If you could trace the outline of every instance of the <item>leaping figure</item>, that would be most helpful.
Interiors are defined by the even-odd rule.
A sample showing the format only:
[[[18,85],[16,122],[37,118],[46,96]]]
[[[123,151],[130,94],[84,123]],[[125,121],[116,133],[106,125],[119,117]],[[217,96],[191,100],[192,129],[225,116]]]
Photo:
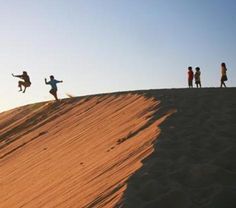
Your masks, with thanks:
[[[25,72],[24,70],[22,75],[16,75],[12,74],[13,77],[16,77],[21,79],[24,81],[19,81],[18,83],[18,87],[20,88],[19,92],[22,91],[22,85],[24,88],[23,93],[25,93],[26,89],[26,88],[31,86],[30,78],[26,71]]]
[[[45,80],[45,84],[50,85],[51,85],[51,90],[49,91],[51,95],[52,94],[54,96],[55,100],[59,101],[58,100],[57,93],[58,88],[57,90],[57,83],[61,83],[64,81],[59,81],[55,79],[53,75],[50,76],[50,81],[47,81],[46,77]]]

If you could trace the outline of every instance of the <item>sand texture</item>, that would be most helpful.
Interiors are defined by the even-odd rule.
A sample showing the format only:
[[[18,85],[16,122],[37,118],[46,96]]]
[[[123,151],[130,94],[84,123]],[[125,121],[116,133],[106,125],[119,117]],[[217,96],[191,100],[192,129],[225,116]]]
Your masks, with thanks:
[[[185,89],[153,90],[107,94],[66,99],[59,103],[47,102],[20,107],[0,114],[0,208],[48,208],[57,207],[62,208],[103,207],[108,208],[117,207],[140,208],[229,208],[236,207],[236,144],[236,88],[227,89]]]
[[[33,207],[113,207],[119,202],[126,187],[126,180],[142,165],[141,160],[154,151],[152,143],[159,133],[158,125],[165,120],[168,113],[156,120],[151,120],[153,114],[157,111],[159,104],[156,100],[133,93],[120,93],[114,94],[71,99],[64,100],[60,103],[43,103],[22,107],[0,114],[0,208]]]
[[[155,143],[155,151],[148,159],[144,161],[144,166],[132,177],[128,180],[128,187],[123,199],[123,207],[132,208],[236,208],[236,88],[230,89],[212,89],[174,90],[148,91],[147,94],[160,100],[164,108],[171,108],[174,106],[178,112],[174,114],[161,125],[161,133]]]

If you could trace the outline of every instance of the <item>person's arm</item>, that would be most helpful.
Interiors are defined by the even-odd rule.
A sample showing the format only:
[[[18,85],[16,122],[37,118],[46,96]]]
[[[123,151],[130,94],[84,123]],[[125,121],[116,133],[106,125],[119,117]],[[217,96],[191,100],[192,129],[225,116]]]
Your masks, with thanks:
[[[46,78],[43,80],[45,80],[45,84],[49,84],[49,81],[48,83]]]
[[[12,75],[13,77],[22,78],[22,75],[14,75],[12,72]]]
[[[63,81],[64,80],[58,81],[60,80],[56,80],[56,83],[62,83]]]

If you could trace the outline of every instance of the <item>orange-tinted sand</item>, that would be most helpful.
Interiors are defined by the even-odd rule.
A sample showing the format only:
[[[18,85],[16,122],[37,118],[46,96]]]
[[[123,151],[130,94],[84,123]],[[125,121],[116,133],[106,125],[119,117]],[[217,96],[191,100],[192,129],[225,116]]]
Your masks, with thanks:
[[[77,208],[84,207],[114,207],[121,199],[126,186],[127,179],[142,166],[141,161],[153,152],[153,141],[161,131],[157,127],[169,114],[164,114],[159,119],[151,120],[153,114],[158,110],[159,102],[151,98],[147,98],[139,94],[122,93],[106,95],[86,97],[79,99],[74,98],[65,100],[59,104],[51,102],[31,105],[19,108],[0,114],[0,208],[6,208],[27,207],[32,208],[44,207],[48,208],[55,207],[73,207]]]

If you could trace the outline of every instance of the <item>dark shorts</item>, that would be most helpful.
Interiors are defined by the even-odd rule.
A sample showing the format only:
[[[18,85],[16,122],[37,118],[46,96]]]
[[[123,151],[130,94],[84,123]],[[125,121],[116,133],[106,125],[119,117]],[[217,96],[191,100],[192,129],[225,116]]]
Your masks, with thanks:
[[[24,86],[25,87],[30,87],[31,85],[31,83],[29,82],[19,81],[19,84]]]
[[[52,94],[56,94],[57,93],[57,89],[51,89],[49,92]]]
[[[26,87],[30,87],[31,85],[31,83],[26,82],[25,85]]]
[[[199,81],[195,81],[195,84],[201,84],[201,82]]]
[[[193,86],[193,80],[188,80],[188,84],[189,86]]]
[[[221,82],[227,81],[228,80],[226,75],[223,75],[221,78]]]

